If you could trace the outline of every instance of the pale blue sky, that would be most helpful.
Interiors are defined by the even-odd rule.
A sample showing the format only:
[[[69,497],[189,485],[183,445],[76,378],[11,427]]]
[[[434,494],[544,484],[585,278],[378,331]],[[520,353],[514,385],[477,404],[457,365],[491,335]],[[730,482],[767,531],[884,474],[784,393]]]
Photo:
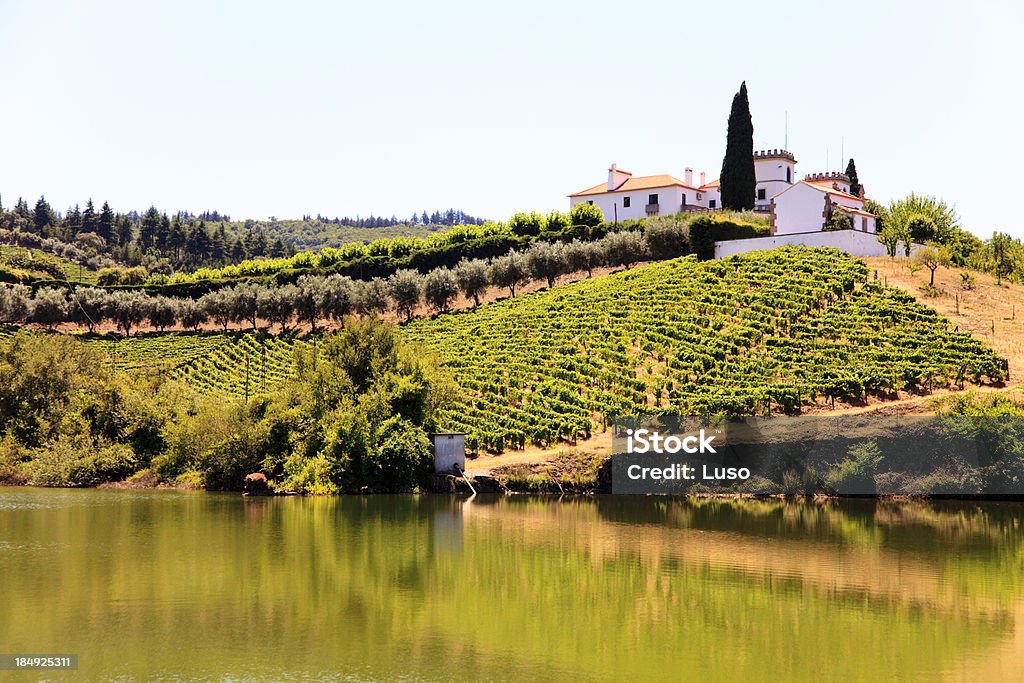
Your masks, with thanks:
[[[798,172],[842,169],[841,140],[856,163],[869,195],[882,201],[914,191],[938,195],[957,206],[966,227],[983,236],[998,228],[1024,237],[1018,197],[1024,11],[1013,2],[656,2],[373,2],[7,2],[0,8],[0,132],[0,194],[8,207],[20,195],[33,200],[43,192],[59,210],[92,196],[122,210],[155,204],[166,211],[216,209],[237,217],[396,214],[451,206],[499,220],[520,209],[567,208],[566,194],[603,181],[610,161],[641,175],[705,170],[718,177],[730,98],[744,78],[749,87],[757,147],[782,147],[786,111],[789,117],[789,148],[798,156]]]

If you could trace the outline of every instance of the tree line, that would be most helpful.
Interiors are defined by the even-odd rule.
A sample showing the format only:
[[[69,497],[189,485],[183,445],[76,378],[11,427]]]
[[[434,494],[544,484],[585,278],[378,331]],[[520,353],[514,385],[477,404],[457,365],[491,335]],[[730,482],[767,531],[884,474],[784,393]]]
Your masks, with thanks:
[[[353,313],[369,318],[390,311],[409,321],[422,304],[438,314],[449,311],[460,294],[477,305],[492,287],[514,296],[524,286],[539,281],[550,287],[563,275],[585,272],[589,278],[595,269],[608,266],[628,268],[641,260],[671,258],[688,252],[688,222],[666,218],[650,222],[644,233],[629,230],[613,232],[598,241],[535,242],[527,248],[490,259],[463,259],[454,268],[440,267],[423,274],[404,268],[387,277],[358,280],[342,275],[303,275],[293,284],[263,284],[246,282],[212,291],[196,299],[148,295],[138,290],[109,291],[99,288],[80,286],[71,290],[44,286],[33,293],[26,285],[0,286],[0,320],[9,323],[30,322],[50,327],[69,322],[92,332],[105,323],[112,323],[127,336],[146,324],[159,332],[175,326],[195,330],[210,322],[226,332],[233,325],[257,329],[262,322],[283,332],[296,322],[315,332],[319,323],[330,320],[341,321]]]

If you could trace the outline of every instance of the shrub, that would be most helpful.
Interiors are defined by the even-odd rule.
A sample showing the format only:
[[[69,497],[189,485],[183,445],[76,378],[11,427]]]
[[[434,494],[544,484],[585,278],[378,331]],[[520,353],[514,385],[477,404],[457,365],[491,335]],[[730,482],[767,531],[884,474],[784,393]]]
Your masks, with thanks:
[[[875,439],[871,439],[848,446],[847,457],[835,465],[826,478],[831,488],[839,493],[872,494],[876,492],[875,477],[883,460],[882,454]]]
[[[687,220],[679,214],[670,216],[658,217],[647,221],[643,234],[652,257],[656,259],[668,259],[683,255],[689,252]]]
[[[596,206],[585,202],[581,202],[572,207],[570,214],[570,219],[573,226],[583,226],[587,228],[594,228],[600,225],[604,220],[603,212]]]
[[[768,235],[768,230],[766,226],[717,219],[711,216],[700,216],[691,222],[689,228],[689,244],[692,251],[701,260],[710,260],[714,258],[714,242],[750,238]]]

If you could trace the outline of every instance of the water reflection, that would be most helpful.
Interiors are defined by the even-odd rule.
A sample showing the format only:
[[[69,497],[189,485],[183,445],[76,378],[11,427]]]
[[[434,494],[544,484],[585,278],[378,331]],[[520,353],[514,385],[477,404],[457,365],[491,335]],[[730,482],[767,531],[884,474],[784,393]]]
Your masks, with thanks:
[[[678,678],[683,674],[717,680],[749,678],[874,680],[883,674],[923,680],[975,675],[1023,676],[1024,560],[1020,504],[924,502],[738,500],[601,497],[576,499],[419,496],[313,499],[245,499],[235,496],[173,492],[59,491],[0,489],[0,651],[74,651],[82,655],[79,679],[109,676],[280,679],[287,671],[301,678],[554,679]]]

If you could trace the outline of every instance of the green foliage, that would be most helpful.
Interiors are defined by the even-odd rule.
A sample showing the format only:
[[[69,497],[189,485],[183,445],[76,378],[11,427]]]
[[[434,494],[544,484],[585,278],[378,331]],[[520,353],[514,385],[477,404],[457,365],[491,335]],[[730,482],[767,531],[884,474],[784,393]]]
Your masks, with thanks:
[[[719,241],[741,239],[765,236],[769,233],[769,228],[765,224],[742,223],[705,215],[694,219],[689,225],[689,242],[692,252],[701,260],[710,260],[714,258],[714,242]]]
[[[6,435],[3,449],[8,455],[8,466],[16,467],[22,477],[33,483],[54,486],[85,486],[128,476],[160,449],[158,406],[152,397],[143,398],[148,392],[125,377],[111,373],[102,354],[95,349],[66,336],[20,332],[0,347],[0,432]],[[17,453],[14,463],[10,462],[11,452]]]
[[[829,231],[852,230],[853,226],[850,217],[846,212],[838,208],[833,208],[828,219],[822,230]]]
[[[824,396],[846,401],[911,388],[1006,378],[1006,363],[967,333],[953,332],[951,324],[907,295],[874,284],[854,285],[867,279],[864,264],[836,250],[784,248],[702,263],[687,257],[490,304],[464,314],[414,321],[402,330],[411,339],[435,349],[463,390],[457,406],[442,413],[444,428],[468,432],[470,443],[493,451],[580,437],[601,429],[610,416],[662,411],[689,414],[750,414],[787,410]]]
[[[753,158],[753,130],[746,85],[743,81],[739,90],[734,96],[728,121],[726,148],[720,176],[722,205],[725,209],[736,210],[749,210],[754,208],[756,180]]]
[[[572,207],[570,214],[571,222],[573,226],[584,226],[587,228],[593,228],[601,224],[605,219],[602,210],[594,205],[584,202],[580,202]]]
[[[850,193],[858,197],[862,196],[862,187],[860,183],[854,159],[850,158],[844,174],[850,178]]]
[[[950,263],[949,253],[943,246],[932,243],[920,249],[915,253],[914,259],[930,271],[930,278],[929,287],[934,287],[934,280],[935,272],[940,265],[944,265],[948,266]]]
[[[874,476],[878,474],[883,458],[880,448],[874,438],[856,443],[849,446],[846,458],[835,465],[826,478],[832,489],[840,492],[873,493],[876,491]]]
[[[645,225],[643,233],[649,251],[652,257],[659,260],[677,257],[689,253],[689,222],[682,216],[677,214],[672,216],[660,216],[649,220]]]
[[[508,226],[513,234],[521,236],[538,236],[544,228],[545,224],[544,216],[536,212],[525,213],[521,212],[513,215],[508,222]]]
[[[943,200],[934,197],[912,194],[905,198],[891,201],[884,215],[885,222],[891,224],[902,232],[909,234],[914,241],[922,242],[932,240],[945,243],[955,231],[958,226],[959,218],[954,209],[946,204]]]

